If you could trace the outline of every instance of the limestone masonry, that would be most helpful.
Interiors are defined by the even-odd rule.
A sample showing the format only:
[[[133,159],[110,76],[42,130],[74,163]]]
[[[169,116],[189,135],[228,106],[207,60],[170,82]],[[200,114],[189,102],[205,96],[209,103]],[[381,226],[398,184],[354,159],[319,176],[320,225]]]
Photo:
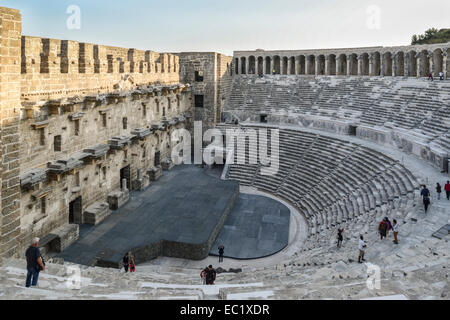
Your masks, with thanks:
[[[19,257],[34,236],[42,238],[41,245],[50,249],[66,247],[68,239],[75,241],[77,237],[69,237],[68,233],[79,232],[67,227],[85,223],[97,224],[114,210],[128,201],[130,189],[143,190],[159,177],[162,169],[170,169],[170,163],[166,162],[172,151],[171,133],[177,128],[190,128],[195,116],[208,118],[210,127],[220,116],[224,104],[225,88],[231,84],[231,58],[217,53],[195,53],[183,54],[161,53],[62,40],[23,36],[21,30],[21,16],[19,10],[0,7],[0,85],[2,174],[0,232],[0,257]],[[195,71],[200,71],[206,80],[191,87],[190,83],[195,82]],[[195,97],[202,100],[202,106],[194,113]]]

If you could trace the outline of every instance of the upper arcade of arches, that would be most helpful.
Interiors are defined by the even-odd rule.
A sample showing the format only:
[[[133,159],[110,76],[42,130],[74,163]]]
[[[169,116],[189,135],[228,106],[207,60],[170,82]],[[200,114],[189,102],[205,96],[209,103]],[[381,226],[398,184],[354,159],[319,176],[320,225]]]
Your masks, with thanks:
[[[423,77],[430,75],[437,76],[442,72],[445,78],[450,77],[450,64],[448,60],[450,56],[450,42],[440,44],[390,47],[375,47],[336,49],[308,50],[266,51],[262,50],[250,51],[234,51],[235,63],[240,64],[235,67],[236,74],[250,74],[313,75],[318,76],[322,75],[355,76],[390,76]]]

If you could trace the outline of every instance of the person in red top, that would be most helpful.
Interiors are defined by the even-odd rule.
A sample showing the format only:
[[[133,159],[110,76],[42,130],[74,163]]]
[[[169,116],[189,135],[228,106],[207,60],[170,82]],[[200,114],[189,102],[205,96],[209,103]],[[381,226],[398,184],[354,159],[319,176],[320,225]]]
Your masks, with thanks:
[[[447,185],[446,183],[444,190],[446,191],[447,199],[448,200],[450,200],[450,181],[447,181]]]

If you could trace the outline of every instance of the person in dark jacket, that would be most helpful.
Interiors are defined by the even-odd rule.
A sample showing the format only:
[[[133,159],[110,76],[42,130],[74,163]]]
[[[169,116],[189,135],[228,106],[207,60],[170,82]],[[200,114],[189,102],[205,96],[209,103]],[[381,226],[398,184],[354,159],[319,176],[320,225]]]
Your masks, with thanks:
[[[436,188],[437,196],[437,200],[440,200],[442,191],[442,188],[440,184],[438,182]]]
[[[423,197],[423,201],[425,212],[426,214],[428,210],[428,208],[431,202],[430,199],[430,192],[424,184],[422,191],[421,192],[421,196]]]
[[[38,247],[40,239],[38,238],[34,238],[30,247],[27,249],[25,254],[27,262],[27,268],[26,287],[30,289],[30,286],[36,287],[38,283],[39,273],[45,270],[45,265],[42,258],[40,251]]]
[[[216,272],[212,265],[210,265],[206,270],[206,285],[214,285],[214,283],[216,279]]]
[[[340,248],[342,244],[343,238],[343,234],[342,234],[344,231],[344,229],[338,229],[338,237],[337,235],[338,240],[337,247]]]
[[[223,262],[224,251],[224,247],[222,244],[221,247],[220,245],[218,249],[219,251],[219,263]]]
[[[125,273],[127,273],[129,268],[129,255],[127,252],[123,258],[123,264],[125,271]]]

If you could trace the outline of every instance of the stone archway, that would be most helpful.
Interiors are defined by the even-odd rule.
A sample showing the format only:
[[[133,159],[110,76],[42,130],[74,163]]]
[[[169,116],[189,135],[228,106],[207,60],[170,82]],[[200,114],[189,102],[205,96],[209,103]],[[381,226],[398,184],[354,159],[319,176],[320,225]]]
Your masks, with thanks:
[[[325,75],[325,57],[324,55],[321,55],[317,56],[317,62],[316,60],[317,66],[317,70],[316,75]]]
[[[418,55],[419,63],[418,61],[417,70],[418,68],[417,75],[419,77],[426,77],[429,75],[430,71],[429,58],[429,54],[428,50],[422,50]]]
[[[348,56],[348,62],[350,66],[350,71],[349,75],[352,75],[357,76],[358,74],[358,63],[357,56],[356,54],[352,54]]]
[[[291,75],[295,75],[297,71],[296,68],[295,57],[291,57],[289,60],[289,66],[288,70],[290,71],[289,74]]]
[[[299,74],[301,75],[305,75],[306,73],[306,59],[304,55],[300,55],[302,56],[299,56]]]
[[[313,55],[309,55],[306,62],[307,75],[315,75],[315,64],[316,66],[315,56]]]
[[[240,67],[241,74],[246,74],[246,57],[241,57],[241,69]]]
[[[287,71],[288,67],[288,59],[287,57],[283,57],[282,59],[282,63],[281,74],[286,75],[289,73]]]
[[[433,70],[434,68],[433,74],[435,77],[439,77],[439,74],[440,72],[444,72],[443,67],[443,53],[441,49],[436,49],[433,53]]]
[[[266,75],[270,75],[272,73],[271,66],[271,61],[272,61],[271,57],[265,57],[265,64],[266,64],[264,72]]]
[[[281,74],[281,58],[279,56],[275,56],[274,59],[274,67],[272,71],[275,74],[279,74],[277,75]]]
[[[369,76],[370,68],[370,63],[369,54],[367,53],[363,53],[361,56],[361,75],[364,76]]]
[[[328,66],[329,74],[329,75],[334,76],[336,75],[336,55],[334,54],[330,54],[328,57],[328,62],[329,68]]]
[[[254,56],[250,56],[248,59],[248,74],[255,74],[256,72],[256,60]]]
[[[235,75],[238,75],[239,73],[239,58],[235,58],[235,67],[234,65],[235,69],[234,67],[235,71]]]
[[[380,76],[381,74],[381,54],[378,52],[374,52],[371,56],[371,60],[372,72],[370,72],[370,75],[373,76]]]
[[[404,76],[405,74],[405,56],[404,52],[400,51],[395,54],[394,57],[395,64],[393,72],[393,76]]]
[[[337,75],[341,75],[340,76],[348,74],[347,73],[347,56],[344,54],[340,54],[337,61]]]
[[[409,52],[408,53],[408,57],[409,65],[408,63],[409,68],[408,72],[410,77],[417,77],[417,55],[416,51],[411,51]]]
[[[260,76],[264,74],[263,65],[264,67],[264,61],[263,57],[258,57],[257,62],[257,74]]]

